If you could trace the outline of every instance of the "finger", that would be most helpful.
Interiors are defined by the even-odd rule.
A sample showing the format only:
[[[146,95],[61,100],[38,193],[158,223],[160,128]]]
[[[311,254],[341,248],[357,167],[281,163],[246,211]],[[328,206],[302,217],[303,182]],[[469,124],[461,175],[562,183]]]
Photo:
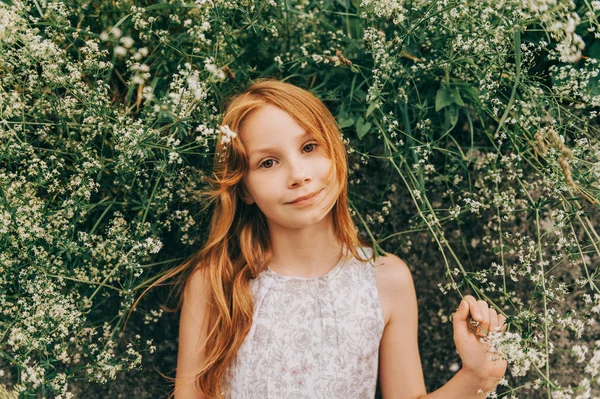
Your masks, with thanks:
[[[464,298],[460,304],[458,308],[454,314],[452,318],[454,330],[454,336],[464,336],[468,333],[467,328],[470,305]]]
[[[456,311],[453,315],[452,319],[453,323],[462,322],[466,321],[469,315],[469,309],[470,307],[468,303],[463,299],[460,303]]]
[[[474,297],[470,295],[463,296],[463,300],[467,302],[469,307],[469,312],[472,318],[478,321],[482,320],[481,319],[481,313],[478,306],[477,301]]]
[[[477,324],[479,324],[481,319],[482,319],[481,312],[477,303],[477,301],[472,295],[467,295],[462,298],[468,305],[467,321],[466,323],[467,329],[473,333],[473,334],[477,335]],[[476,323],[472,323],[473,320]]]
[[[501,326],[501,327],[500,331],[504,332],[505,331],[507,327],[506,320],[507,320],[506,317],[500,314],[498,315],[499,321],[499,326]]]
[[[481,320],[477,319],[475,320],[480,321],[481,325],[482,328],[488,331],[490,330],[489,325],[490,327],[490,321],[488,303],[482,300],[478,300],[477,303],[480,309],[481,315]]]
[[[498,315],[495,309],[494,309],[490,307],[489,310],[489,331],[491,332],[496,331],[496,327],[497,329],[499,325],[498,322]]]

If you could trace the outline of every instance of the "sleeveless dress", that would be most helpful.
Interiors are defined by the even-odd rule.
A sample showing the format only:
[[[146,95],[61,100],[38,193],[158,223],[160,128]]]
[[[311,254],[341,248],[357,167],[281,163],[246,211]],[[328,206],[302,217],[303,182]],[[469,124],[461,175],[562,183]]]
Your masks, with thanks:
[[[351,257],[343,257],[332,270],[320,277],[307,277],[283,276],[268,268],[250,283],[254,299],[254,314],[251,328],[238,352],[236,360],[229,369],[225,383],[225,399],[280,399],[321,398],[325,399],[374,398],[378,371],[379,346],[384,327],[384,318],[375,281],[374,269],[369,262],[363,262]],[[371,257],[371,248],[358,248],[362,257]]]

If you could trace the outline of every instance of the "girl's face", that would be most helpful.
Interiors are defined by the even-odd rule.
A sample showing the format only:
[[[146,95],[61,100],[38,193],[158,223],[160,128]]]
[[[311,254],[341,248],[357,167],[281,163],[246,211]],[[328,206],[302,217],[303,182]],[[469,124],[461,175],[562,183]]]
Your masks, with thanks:
[[[239,135],[248,155],[249,167],[242,180],[246,192],[242,199],[248,204],[255,203],[267,218],[270,227],[274,224],[282,227],[296,229],[316,224],[324,219],[331,209],[338,189],[337,182],[328,180],[328,174],[332,166],[332,161],[327,157],[325,149],[286,112],[273,105],[266,105],[251,113],[243,122]],[[302,197],[313,196],[303,201]],[[326,207],[330,202],[332,206]]]

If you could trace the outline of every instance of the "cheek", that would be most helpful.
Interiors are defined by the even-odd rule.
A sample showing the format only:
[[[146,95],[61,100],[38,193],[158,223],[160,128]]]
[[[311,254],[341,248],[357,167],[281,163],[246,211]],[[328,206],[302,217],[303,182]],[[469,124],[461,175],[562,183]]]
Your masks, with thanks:
[[[240,187],[239,192],[241,196],[245,197],[250,196],[254,198],[256,193],[254,187],[256,187],[256,183],[254,183],[252,178],[248,176],[245,176],[240,183]]]
[[[254,175],[250,175],[244,178],[243,181],[245,185],[247,193],[256,201],[256,200],[260,201],[261,199],[266,197],[272,199],[274,194],[275,182],[274,176],[267,176],[267,174],[260,175],[256,174]]]
[[[328,179],[329,184],[335,184],[337,179],[337,177],[334,169],[335,169],[334,163],[331,159],[327,158],[324,158],[321,163],[321,173],[324,179]]]

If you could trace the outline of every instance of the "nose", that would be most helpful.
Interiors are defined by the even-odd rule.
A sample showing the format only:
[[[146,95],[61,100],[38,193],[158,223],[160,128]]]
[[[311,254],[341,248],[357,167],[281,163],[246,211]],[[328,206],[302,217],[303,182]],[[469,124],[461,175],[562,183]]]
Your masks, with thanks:
[[[290,188],[301,186],[311,180],[309,170],[307,163],[307,160],[297,159],[289,161],[289,184]]]

